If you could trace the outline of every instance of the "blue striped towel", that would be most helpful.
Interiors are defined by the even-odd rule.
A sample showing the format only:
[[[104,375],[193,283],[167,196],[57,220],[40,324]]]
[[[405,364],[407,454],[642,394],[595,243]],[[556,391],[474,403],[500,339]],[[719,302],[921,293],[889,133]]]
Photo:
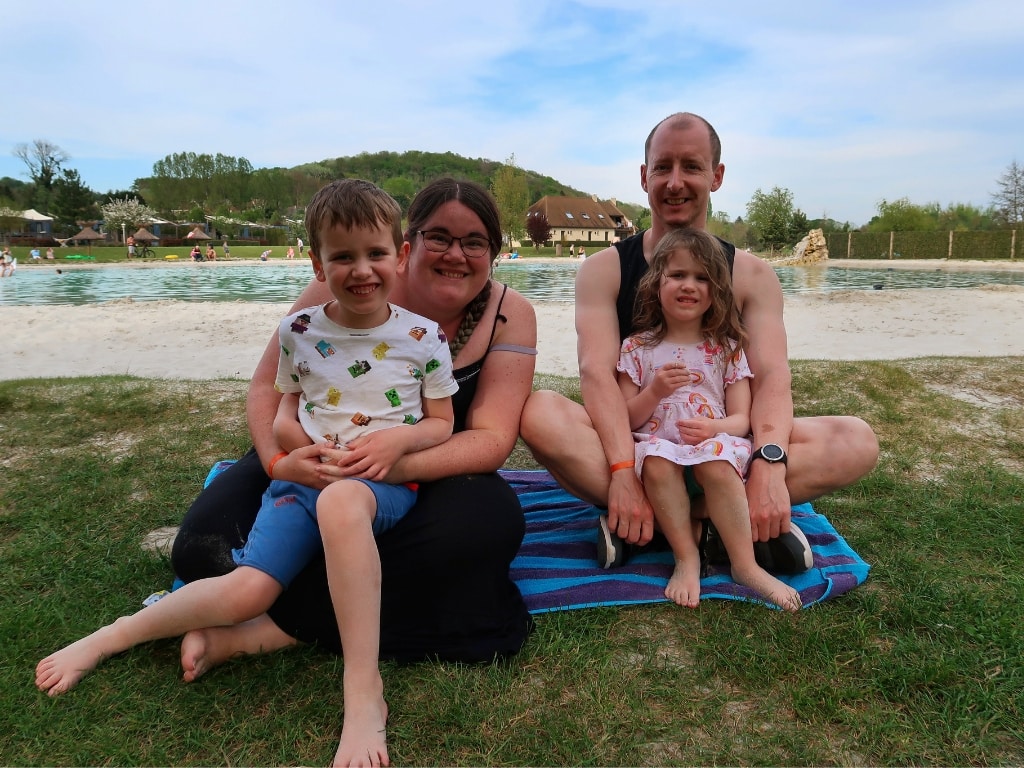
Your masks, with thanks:
[[[674,567],[671,551],[646,551],[635,555],[622,567],[604,570],[596,562],[597,520],[602,511],[564,492],[547,471],[501,471],[518,495],[526,517],[526,535],[511,568],[512,577],[520,588],[531,614],[599,606],[668,602],[663,591]],[[817,514],[809,503],[792,509],[792,517],[811,543],[814,561],[812,569],[800,575],[779,577],[800,592],[804,607],[841,595],[865,581],[870,567],[842,538],[823,515]],[[726,569],[712,569],[712,574],[702,579],[701,599],[729,599],[766,604],[753,590],[733,582]]]
[[[674,567],[671,551],[645,551],[635,555],[622,567],[604,570],[596,562],[597,521],[602,511],[564,491],[545,470],[503,470],[499,471],[517,493],[525,514],[526,532],[520,549],[511,566],[511,576],[518,586],[531,613],[602,606],[668,602],[663,592]],[[842,538],[823,515],[817,514],[809,503],[792,509],[792,517],[812,545],[814,566],[802,575],[778,577],[799,591],[804,607],[843,594],[866,580],[870,567]],[[743,600],[767,605],[753,590],[733,582],[726,569],[712,569],[712,574],[702,579],[701,599]],[[221,460],[210,469],[206,484],[234,462]]]

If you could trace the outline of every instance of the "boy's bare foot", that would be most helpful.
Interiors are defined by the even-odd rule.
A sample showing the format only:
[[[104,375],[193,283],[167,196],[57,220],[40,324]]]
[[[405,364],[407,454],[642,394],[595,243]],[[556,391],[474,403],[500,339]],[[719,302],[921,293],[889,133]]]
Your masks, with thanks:
[[[35,684],[37,688],[50,696],[54,696],[67,692],[77,685],[86,674],[93,669],[110,654],[106,652],[103,638],[109,631],[109,626],[104,628],[65,647],[40,661],[37,666]]]
[[[180,661],[183,671],[183,681],[193,682],[211,669],[229,659],[234,653],[226,648],[230,642],[222,635],[234,628],[217,627],[190,631],[183,637],[180,652]]]
[[[699,605],[700,585],[700,569],[699,558],[693,558],[687,561],[677,559],[675,565],[673,573],[669,580],[665,590],[665,595],[677,604],[684,607],[695,608]]]
[[[346,697],[342,732],[338,748],[331,766],[390,766],[386,743],[386,724],[388,713],[387,706],[382,696],[372,695],[361,701],[358,697]]]
[[[799,592],[773,576],[758,566],[745,573],[734,566],[731,571],[734,580],[757,591],[764,598],[786,611],[795,612],[802,608],[802,602]]]
[[[193,682],[211,669],[238,655],[265,653],[294,645],[297,641],[285,633],[264,613],[257,618],[232,626],[206,628],[188,632],[182,640],[180,656],[184,682]]]

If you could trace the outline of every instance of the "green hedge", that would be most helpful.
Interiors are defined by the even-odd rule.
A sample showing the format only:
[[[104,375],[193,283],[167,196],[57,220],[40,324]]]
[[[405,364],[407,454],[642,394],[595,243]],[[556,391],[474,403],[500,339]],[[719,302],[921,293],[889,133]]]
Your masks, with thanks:
[[[1023,258],[1024,243],[1014,240],[1013,232],[1009,230],[993,231],[953,231],[952,259],[973,260]],[[890,259],[890,233],[862,232],[834,232],[826,236],[830,258],[871,259]],[[892,259],[947,259],[950,254],[950,233],[946,231],[930,232],[892,232]]]

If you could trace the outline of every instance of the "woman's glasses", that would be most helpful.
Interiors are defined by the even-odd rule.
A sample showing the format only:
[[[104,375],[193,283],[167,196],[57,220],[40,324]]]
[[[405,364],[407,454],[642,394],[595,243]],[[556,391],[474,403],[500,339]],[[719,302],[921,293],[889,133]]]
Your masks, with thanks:
[[[491,252],[491,244],[488,239],[477,235],[469,235],[462,237],[454,237],[444,232],[436,230],[418,230],[418,234],[422,236],[424,244],[427,250],[437,253],[444,253],[450,249],[454,241],[458,241],[462,251],[468,258],[479,258]]]

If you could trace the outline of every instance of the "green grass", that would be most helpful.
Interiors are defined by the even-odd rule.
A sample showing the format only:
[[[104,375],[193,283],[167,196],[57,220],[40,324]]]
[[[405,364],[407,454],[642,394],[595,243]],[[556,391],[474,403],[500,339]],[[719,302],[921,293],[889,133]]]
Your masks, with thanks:
[[[518,658],[496,665],[423,664],[382,666],[391,712],[389,739],[393,763],[419,765],[614,765],[739,764],[760,765],[1016,765],[1024,763],[1024,631],[1024,548],[1024,360],[929,359],[909,362],[793,363],[798,413],[858,413],[868,420],[880,435],[882,456],[877,470],[854,486],[815,503],[873,568],[867,582],[841,598],[791,616],[736,602],[708,601],[692,612],[663,605],[575,611],[538,616],[537,629]],[[243,407],[244,381],[190,383],[114,378],[0,381],[0,630],[4,641],[0,680],[0,765],[91,765],[326,764],[333,754],[340,724],[342,660],[308,648],[227,663],[192,686],[179,682],[176,641],[152,643],[107,662],[70,693],[52,700],[32,687],[34,666],[41,657],[115,617],[136,610],[145,596],[171,582],[168,562],[138,546],[148,530],[177,523],[214,459],[237,456],[247,445]],[[537,384],[578,396],[575,381],[538,375]],[[509,466],[535,466],[521,446]]]

